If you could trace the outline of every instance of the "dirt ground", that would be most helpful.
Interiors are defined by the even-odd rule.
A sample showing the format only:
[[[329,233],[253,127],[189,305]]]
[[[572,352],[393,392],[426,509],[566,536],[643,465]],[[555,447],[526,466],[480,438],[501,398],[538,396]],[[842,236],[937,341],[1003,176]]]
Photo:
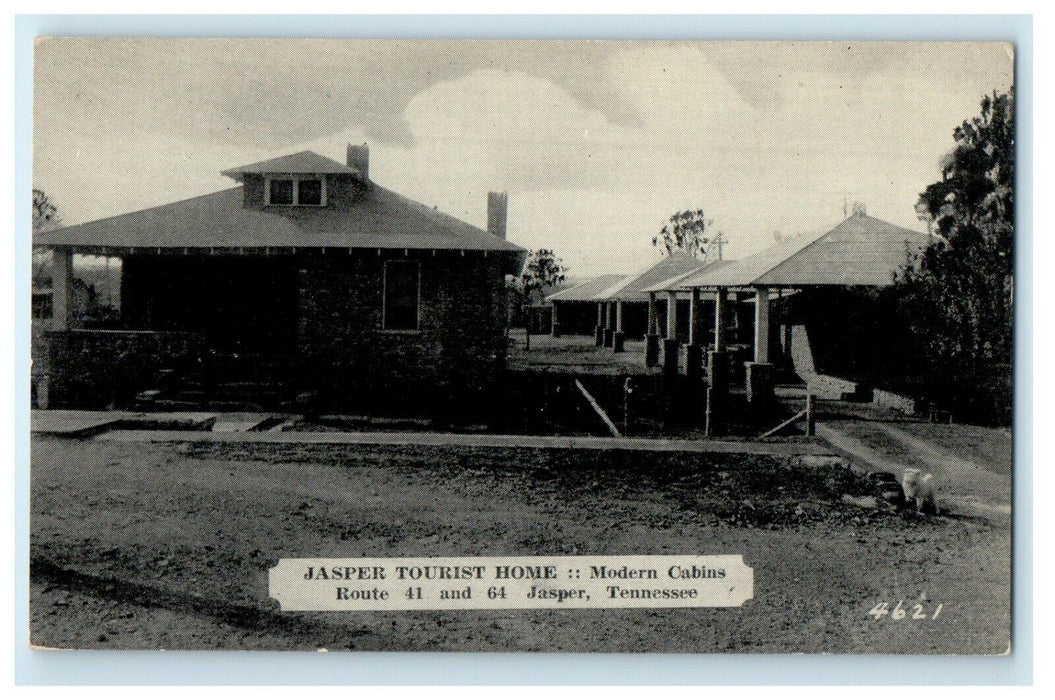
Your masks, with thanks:
[[[870,483],[841,464],[819,464],[792,457],[582,452],[566,450],[262,444],[147,444],[37,437],[32,440],[31,639],[45,647],[128,649],[191,648],[375,650],[924,653],[1004,653],[1010,639],[1010,508],[956,509],[935,518],[872,505]],[[755,573],[755,596],[739,609],[333,613],[281,613],[267,594],[267,570],[281,557],[639,554],[741,554]],[[928,611],[924,620],[867,614],[880,602],[893,609],[899,601]],[[989,489],[990,477],[1010,489],[1010,473],[997,470],[961,488]],[[972,496],[1005,499],[1004,489]]]
[[[508,366],[514,370],[542,370],[572,372],[593,375],[657,375],[662,372],[660,367],[648,368],[644,367],[644,340],[627,339],[624,353],[615,353],[609,348],[597,347],[592,336],[564,336],[557,338],[547,335],[532,335],[530,339],[530,349],[526,348],[523,329],[511,329],[508,356]]]

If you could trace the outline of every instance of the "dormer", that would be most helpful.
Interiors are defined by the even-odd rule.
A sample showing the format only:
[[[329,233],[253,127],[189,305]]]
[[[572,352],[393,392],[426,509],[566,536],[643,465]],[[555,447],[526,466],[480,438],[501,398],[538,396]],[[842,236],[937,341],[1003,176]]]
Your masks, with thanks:
[[[351,204],[368,180],[364,166],[368,152],[365,146],[358,147],[349,146],[349,166],[310,151],[306,151],[226,170],[221,173],[243,184],[243,206],[247,208],[305,208],[338,207]]]

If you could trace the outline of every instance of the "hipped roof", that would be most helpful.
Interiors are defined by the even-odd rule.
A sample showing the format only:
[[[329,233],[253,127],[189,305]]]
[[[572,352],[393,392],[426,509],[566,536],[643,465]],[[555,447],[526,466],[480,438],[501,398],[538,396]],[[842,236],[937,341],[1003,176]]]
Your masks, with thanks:
[[[547,296],[545,300],[548,302],[557,301],[571,302],[576,301],[595,301],[597,295],[628,276],[618,274],[608,274],[587,280],[581,283]]]
[[[165,205],[36,234],[33,244],[54,246],[164,249],[189,248],[343,248],[437,250],[469,250],[523,253],[524,249],[467,223],[371,183],[348,205],[341,207],[285,207],[245,208],[241,186]]]
[[[599,294],[595,299],[599,301],[639,301],[647,298],[648,289],[657,283],[688,272],[705,269],[708,264],[685,253],[676,251],[672,254],[664,257],[644,271],[636,275],[631,275],[613,285]]]
[[[326,157],[310,151],[302,151],[296,153],[225,170],[222,174],[241,182],[245,174],[315,174],[319,175],[328,174],[347,174],[360,175],[358,170]]]
[[[865,286],[880,287],[892,284],[894,273],[906,264],[906,250],[919,251],[937,239],[932,235],[904,228],[859,213],[851,216],[826,233],[787,240],[734,263],[715,269],[706,269],[685,278],[676,286],[680,288],[707,287],[786,286],[791,287],[822,286]]]
[[[721,259],[713,261],[701,269],[693,269],[662,281],[643,290],[648,293],[672,291],[676,291],[684,289],[680,286],[683,280],[701,273],[704,269],[711,272],[715,271],[724,266],[731,265],[737,261]]]

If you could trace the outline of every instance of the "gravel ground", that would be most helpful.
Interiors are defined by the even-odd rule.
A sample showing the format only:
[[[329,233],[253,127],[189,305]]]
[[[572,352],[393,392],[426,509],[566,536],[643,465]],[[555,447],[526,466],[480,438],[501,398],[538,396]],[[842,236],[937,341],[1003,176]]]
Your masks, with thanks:
[[[1004,653],[1010,638],[1010,517],[953,512],[933,518],[872,505],[869,482],[840,465],[817,466],[792,457],[664,454],[517,449],[213,444],[152,444],[33,438],[32,448],[31,637],[35,646],[72,648],[453,650],[908,653]],[[282,556],[435,556],[739,553],[755,571],[755,597],[737,609],[334,613],[281,613],[267,594],[267,570]],[[879,602],[943,606],[937,619],[874,619],[867,614]]]

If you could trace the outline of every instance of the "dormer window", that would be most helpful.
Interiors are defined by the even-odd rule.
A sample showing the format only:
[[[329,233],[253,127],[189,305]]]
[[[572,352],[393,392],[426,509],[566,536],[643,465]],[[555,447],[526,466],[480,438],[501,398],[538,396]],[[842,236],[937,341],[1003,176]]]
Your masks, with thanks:
[[[324,206],[326,202],[326,195],[325,180],[319,177],[305,176],[299,176],[287,177],[276,176],[267,178],[266,195],[266,204],[277,206]]]
[[[310,205],[321,206],[323,203],[323,194],[322,179],[307,179],[298,181],[297,186],[297,203],[301,205]]]

